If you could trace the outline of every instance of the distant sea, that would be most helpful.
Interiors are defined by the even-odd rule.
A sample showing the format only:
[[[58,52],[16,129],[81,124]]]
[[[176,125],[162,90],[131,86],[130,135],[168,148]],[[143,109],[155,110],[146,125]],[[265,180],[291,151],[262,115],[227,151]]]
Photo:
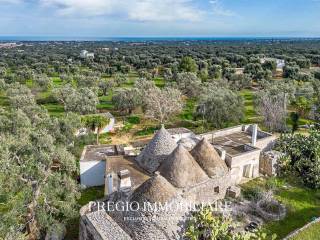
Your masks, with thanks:
[[[77,37],[55,36],[0,36],[0,42],[17,41],[22,41],[20,42],[29,41],[33,41],[31,42],[38,41],[111,41],[134,42],[159,41],[270,41],[274,40],[275,41],[280,40],[278,41],[311,40],[320,40],[320,37],[316,38],[306,37]]]

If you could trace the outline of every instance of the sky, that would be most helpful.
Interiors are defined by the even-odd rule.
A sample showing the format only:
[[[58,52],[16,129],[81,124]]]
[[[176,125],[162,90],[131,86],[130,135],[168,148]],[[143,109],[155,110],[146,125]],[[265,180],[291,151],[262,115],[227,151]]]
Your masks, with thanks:
[[[0,36],[54,36],[77,37],[194,37],[315,37],[320,37],[320,0],[0,0]]]

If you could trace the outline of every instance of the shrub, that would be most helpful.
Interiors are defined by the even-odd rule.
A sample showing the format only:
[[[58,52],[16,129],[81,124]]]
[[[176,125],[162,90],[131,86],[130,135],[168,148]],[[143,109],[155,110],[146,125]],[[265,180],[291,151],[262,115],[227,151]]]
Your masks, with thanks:
[[[120,130],[123,132],[127,132],[131,130],[133,126],[131,123],[127,122],[126,121],[122,129]]]
[[[188,220],[187,224],[188,224],[185,234],[186,239],[191,240],[200,240],[221,239],[245,240],[254,239],[265,240],[267,239],[273,240],[277,237],[275,236],[268,238],[267,235],[259,230],[257,233],[243,232],[236,232],[232,231],[237,227],[233,222],[231,218],[220,216],[214,215],[209,207],[205,207],[199,211],[192,213],[192,217]]]
[[[110,133],[102,133],[104,134],[100,134],[99,139],[100,137],[100,144],[111,144],[112,142],[111,138],[109,134]]]
[[[75,140],[73,148],[71,148],[71,152],[78,158],[80,158],[83,148],[86,145],[91,145],[95,144],[96,140],[96,135],[91,132],[88,134],[80,136]]]
[[[144,136],[153,134],[153,133],[159,129],[159,127],[145,127],[144,129],[136,132],[135,135],[140,136]]]
[[[41,104],[39,105],[46,104],[58,104],[58,102],[56,98],[51,94],[50,95],[44,98],[40,98],[36,100],[37,104]]]
[[[320,153],[319,149],[320,141],[320,130],[310,130],[310,134],[306,136],[300,134],[292,135],[283,135],[278,142],[277,149],[285,153],[285,157],[280,159],[280,165],[282,172],[292,175],[297,175],[301,179],[305,186],[315,189],[320,188],[320,167],[319,169],[320,161]]]
[[[249,187],[242,189],[242,195],[245,199],[253,201],[257,201],[261,199],[263,196],[263,189],[260,187]]]
[[[283,182],[278,178],[273,177],[269,178],[266,182],[266,189],[269,190],[276,190],[280,187],[283,186]]]
[[[277,201],[265,201],[263,202],[262,202],[260,206],[261,206],[262,209],[268,213],[276,214],[280,213],[281,206],[280,205]]]
[[[135,124],[139,124],[140,122],[140,117],[138,116],[128,116],[130,117],[126,117],[128,118],[126,119],[128,123]]]
[[[314,76],[315,78],[320,80],[320,71],[316,71],[315,73],[314,71]]]

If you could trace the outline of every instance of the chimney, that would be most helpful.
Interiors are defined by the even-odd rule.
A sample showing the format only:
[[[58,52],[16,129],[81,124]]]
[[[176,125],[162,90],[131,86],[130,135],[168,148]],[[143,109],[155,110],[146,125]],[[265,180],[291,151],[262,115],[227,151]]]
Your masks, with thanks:
[[[256,146],[257,138],[257,132],[258,128],[257,124],[253,124],[252,127],[252,146],[254,147]]]
[[[225,150],[220,146],[214,146],[214,147],[217,151],[219,154],[220,157],[224,162],[226,158],[226,150]]]
[[[112,193],[113,193],[113,177],[112,173],[110,173],[106,175],[105,186],[105,194],[106,196]]]
[[[128,192],[126,191],[131,190],[132,185],[130,175],[130,173],[128,169],[126,169],[118,172],[119,183],[118,190],[120,192]]]
[[[220,150],[221,154],[220,156],[223,161],[225,161],[226,157],[226,150],[225,150],[221,148],[221,152]]]

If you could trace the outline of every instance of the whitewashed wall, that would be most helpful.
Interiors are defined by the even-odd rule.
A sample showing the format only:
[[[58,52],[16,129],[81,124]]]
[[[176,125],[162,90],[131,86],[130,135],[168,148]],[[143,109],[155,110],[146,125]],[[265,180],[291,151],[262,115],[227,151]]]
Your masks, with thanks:
[[[99,161],[80,161],[80,179],[81,185],[84,185],[88,187],[95,186],[103,186],[105,182],[104,178],[105,174],[106,163],[104,159]]]

